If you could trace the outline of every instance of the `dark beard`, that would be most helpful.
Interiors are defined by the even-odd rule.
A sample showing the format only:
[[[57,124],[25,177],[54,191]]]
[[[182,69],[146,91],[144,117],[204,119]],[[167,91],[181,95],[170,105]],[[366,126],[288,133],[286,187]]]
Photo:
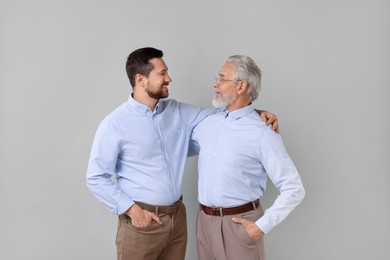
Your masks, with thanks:
[[[152,92],[148,90],[147,91],[147,92],[149,96],[150,97],[156,99],[160,99],[167,98],[169,95],[168,91],[166,92],[165,92],[162,90],[161,90],[158,92]]]

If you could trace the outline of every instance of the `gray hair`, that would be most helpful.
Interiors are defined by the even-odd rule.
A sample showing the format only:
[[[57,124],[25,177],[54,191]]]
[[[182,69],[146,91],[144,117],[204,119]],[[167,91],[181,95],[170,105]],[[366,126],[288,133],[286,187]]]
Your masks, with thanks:
[[[225,60],[225,64],[230,63],[236,65],[236,69],[233,76],[235,82],[242,80],[246,80],[248,82],[248,86],[247,95],[250,102],[251,102],[257,99],[260,91],[261,79],[262,72],[254,61],[250,57],[242,55],[234,55],[229,57]]]

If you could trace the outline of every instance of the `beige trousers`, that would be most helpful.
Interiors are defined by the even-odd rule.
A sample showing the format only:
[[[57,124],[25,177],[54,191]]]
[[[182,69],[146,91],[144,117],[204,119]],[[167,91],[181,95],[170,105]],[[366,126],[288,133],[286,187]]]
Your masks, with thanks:
[[[233,216],[255,221],[260,218],[264,213],[261,205],[256,209],[245,213],[234,215],[228,215],[223,217],[206,215],[203,210],[199,210],[197,222],[197,247],[199,260],[265,260],[264,242],[262,238],[256,242],[251,240],[242,225],[232,221]]]
[[[185,256],[187,240],[187,232],[186,209],[184,203],[175,214],[169,215],[160,212],[159,216],[163,224],[161,225],[154,221],[152,221],[151,225],[145,228],[136,228],[131,223],[131,219],[126,215],[120,215],[119,217],[116,243],[118,260],[184,260]]]

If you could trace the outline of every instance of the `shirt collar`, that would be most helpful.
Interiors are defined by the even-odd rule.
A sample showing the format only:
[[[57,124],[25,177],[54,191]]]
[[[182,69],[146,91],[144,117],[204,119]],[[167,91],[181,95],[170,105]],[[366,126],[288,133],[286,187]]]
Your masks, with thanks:
[[[158,102],[153,112],[148,106],[147,106],[139,102],[133,98],[132,94],[130,94],[128,100],[129,106],[133,109],[142,114],[145,115],[149,113],[155,114],[156,113],[161,113],[161,112],[163,109],[163,103],[160,99]]]
[[[228,117],[232,119],[236,120],[254,111],[252,104],[249,105],[240,109],[235,110],[230,112],[226,109],[225,108],[224,113],[226,110],[226,118]]]

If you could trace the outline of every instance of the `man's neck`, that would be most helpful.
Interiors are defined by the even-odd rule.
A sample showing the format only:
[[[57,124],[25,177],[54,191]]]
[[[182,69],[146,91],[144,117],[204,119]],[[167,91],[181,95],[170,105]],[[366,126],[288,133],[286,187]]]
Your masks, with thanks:
[[[237,100],[231,104],[230,104],[225,108],[230,112],[243,108],[251,104],[251,102],[247,99],[239,99]]]
[[[134,91],[132,94],[133,99],[137,101],[142,104],[148,106],[153,112],[159,100],[157,99],[152,98],[147,95],[144,94],[134,90]]]

